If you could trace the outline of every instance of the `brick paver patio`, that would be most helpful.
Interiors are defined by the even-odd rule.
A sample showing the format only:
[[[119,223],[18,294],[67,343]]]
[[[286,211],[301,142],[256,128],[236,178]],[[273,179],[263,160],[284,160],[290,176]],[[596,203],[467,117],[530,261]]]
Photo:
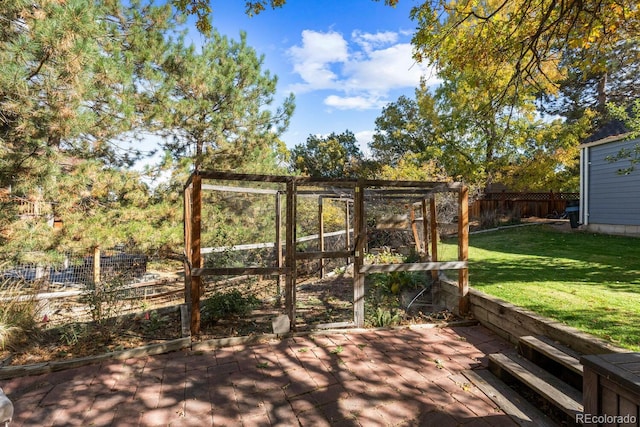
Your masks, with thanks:
[[[10,427],[31,426],[385,426],[516,426],[514,422],[461,374],[467,369],[486,369],[486,354],[511,348],[509,344],[481,326],[439,328],[421,327],[392,330],[362,330],[273,340],[256,345],[231,347],[208,351],[185,351],[125,360],[115,360],[53,373],[0,381],[0,386],[15,404],[15,415]]]

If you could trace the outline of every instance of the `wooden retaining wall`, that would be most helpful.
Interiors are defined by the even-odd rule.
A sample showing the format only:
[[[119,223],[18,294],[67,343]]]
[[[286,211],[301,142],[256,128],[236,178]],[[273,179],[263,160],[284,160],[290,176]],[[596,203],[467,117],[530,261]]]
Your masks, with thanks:
[[[469,296],[470,314],[484,326],[515,345],[521,336],[534,335],[541,335],[559,342],[581,354],[627,353],[629,350],[615,346],[608,342],[574,328],[544,317],[530,311],[474,289],[469,289]],[[434,288],[434,304],[443,305],[447,307],[457,307],[457,284],[443,279]]]

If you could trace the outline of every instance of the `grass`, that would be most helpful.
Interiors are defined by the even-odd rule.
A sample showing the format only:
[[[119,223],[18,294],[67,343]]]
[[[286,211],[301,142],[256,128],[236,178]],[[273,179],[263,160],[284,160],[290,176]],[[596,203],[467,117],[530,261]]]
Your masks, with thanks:
[[[556,320],[631,350],[640,352],[640,238],[611,236],[575,231],[570,233],[559,231],[549,226],[537,225],[502,230],[494,232],[471,235],[469,245],[469,278],[471,287],[542,315]],[[440,259],[454,259],[456,251],[455,240],[440,244]]]
[[[27,286],[28,285],[20,281],[16,282],[6,279],[0,282],[0,351],[10,348],[25,339],[25,335],[36,328],[36,317],[38,313],[38,306],[36,298],[36,290]]]

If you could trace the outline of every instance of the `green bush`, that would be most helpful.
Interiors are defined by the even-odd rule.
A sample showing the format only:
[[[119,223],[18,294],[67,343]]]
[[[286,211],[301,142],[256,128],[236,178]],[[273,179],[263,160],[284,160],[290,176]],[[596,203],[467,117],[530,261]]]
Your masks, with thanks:
[[[97,284],[89,283],[84,285],[85,289],[79,300],[88,306],[93,321],[100,326],[106,326],[109,320],[120,316],[123,312],[127,303],[124,299],[124,289],[127,285],[128,278],[127,275],[118,275]]]
[[[233,290],[226,292],[217,292],[203,302],[201,309],[201,322],[208,324],[215,324],[218,320],[235,316],[243,316],[249,314],[254,308],[258,306],[260,302],[258,298],[253,295],[243,296],[241,292],[237,290]]]

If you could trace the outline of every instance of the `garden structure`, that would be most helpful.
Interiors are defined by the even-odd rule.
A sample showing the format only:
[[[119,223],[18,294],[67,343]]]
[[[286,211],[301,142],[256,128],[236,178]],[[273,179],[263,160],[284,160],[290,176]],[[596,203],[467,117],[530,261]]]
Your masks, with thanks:
[[[353,320],[325,326],[336,327],[364,327],[365,276],[372,274],[408,272],[429,272],[436,281],[440,270],[458,270],[457,306],[450,309],[463,314],[468,313],[468,188],[460,183],[444,182],[326,179],[305,177],[244,174],[215,171],[196,171],[188,178],[184,191],[185,256],[185,300],[190,313],[190,328],[192,336],[200,334],[200,302],[209,277],[250,275],[277,277],[278,285],[283,281],[284,310],[293,330],[296,326],[296,306],[297,276],[304,263],[315,262],[320,265],[319,271],[322,276],[326,265],[336,260],[343,260],[348,265],[353,265]],[[273,248],[273,256],[248,260],[241,266],[219,265],[214,258],[225,250],[205,246],[210,237],[216,235],[216,225],[233,220],[255,224],[257,214],[248,208],[247,199],[250,195],[259,196],[256,203],[270,206],[273,232],[273,242],[245,246]],[[390,264],[365,262],[368,250],[368,233],[373,229],[394,228],[396,220],[408,224],[413,240],[416,262]],[[448,197],[456,207],[452,215],[457,229],[458,243],[458,260],[439,261],[437,250],[438,231],[437,204],[438,197]],[[325,231],[323,210],[328,202],[344,206],[343,233],[345,237],[342,248],[325,248]],[[317,202],[317,216],[318,244],[311,248],[296,237],[302,221],[300,212],[304,200]],[[214,206],[218,201],[242,196],[242,203],[236,202],[235,218],[220,217]],[[214,254],[213,259],[204,260],[207,254]],[[404,214],[398,214],[394,207],[404,210]],[[416,210],[422,217],[416,218]]]

